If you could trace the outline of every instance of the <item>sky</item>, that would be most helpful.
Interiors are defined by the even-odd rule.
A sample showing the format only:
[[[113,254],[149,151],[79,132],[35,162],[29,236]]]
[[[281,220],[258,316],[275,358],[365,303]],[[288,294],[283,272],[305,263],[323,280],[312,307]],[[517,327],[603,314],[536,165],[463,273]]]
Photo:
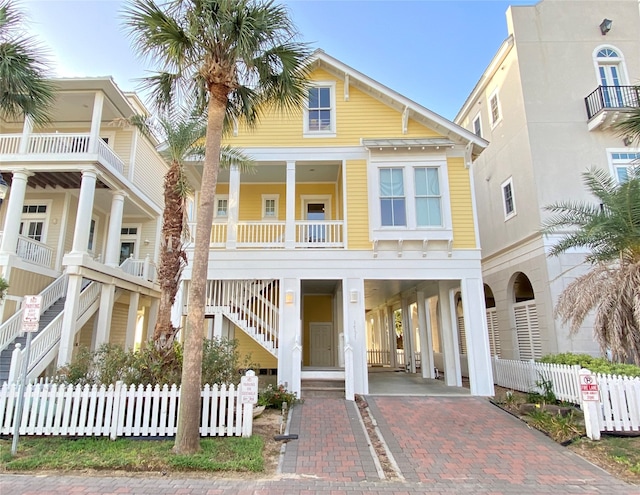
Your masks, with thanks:
[[[448,119],[453,119],[507,35],[505,12],[510,5],[533,5],[537,0],[414,0],[410,1],[398,0],[287,0],[278,2],[287,5],[292,19],[300,34],[299,40],[309,43],[313,49],[319,48],[343,63]],[[154,69],[153,65],[138,58],[122,26],[121,11],[125,0],[20,0],[19,4],[26,15],[28,29],[46,49],[54,77],[86,77],[111,76],[123,91],[140,91],[139,80]]]

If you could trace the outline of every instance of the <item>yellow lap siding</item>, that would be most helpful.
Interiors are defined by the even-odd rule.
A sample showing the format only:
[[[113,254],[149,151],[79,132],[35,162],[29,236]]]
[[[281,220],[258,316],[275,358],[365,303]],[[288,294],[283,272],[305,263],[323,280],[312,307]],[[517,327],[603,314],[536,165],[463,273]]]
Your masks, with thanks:
[[[453,248],[476,248],[476,244],[471,187],[469,176],[469,170],[464,167],[464,158],[448,158],[448,175],[450,194],[451,210],[453,229]]]
[[[273,369],[277,368],[277,359],[245,333],[241,328],[237,327],[235,329],[235,338],[238,343],[237,349],[240,356],[240,365],[244,365],[245,357],[250,355],[249,359],[251,363],[259,365],[259,368],[268,369]]]
[[[237,147],[264,146],[321,146],[361,146],[361,137],[374,138],[400,137],[404,138],[423,137],[435,137],[440,135],[410,119],[407,125],[407,133],[402,133],[402,112],[392,108],[351,85],[349,89],[349,100],[344,99],[344,82],[323,70],[314,70],[310,76],[312,81],[335,81],[335,103],[336,133],[335,137],[304,137],[303,132],[303,112],[297,111],[286,114],[272,110],[261,116],[259,127],[255,129],[250,129],[240,126],[237,136],[227,137],[227,143]]]
[[[348,249],[371,249],[371,243],[369,239],[369,222],[368,201],[367,178],[367,164],[366,160],[353,160],[346,163],[347,188],[346,186],[347,219]]]

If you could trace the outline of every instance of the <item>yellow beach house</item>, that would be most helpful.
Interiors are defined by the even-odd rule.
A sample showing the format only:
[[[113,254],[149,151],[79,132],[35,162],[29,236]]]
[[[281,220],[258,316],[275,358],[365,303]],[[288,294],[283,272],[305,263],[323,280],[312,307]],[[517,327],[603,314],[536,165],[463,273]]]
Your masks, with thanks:
[[[487,145],[487,141],[384,86],[321,51],[315,51],[310,62],[312,83],[306,105],[295,115],[266,114],[257,129],[249,130],[239,123],[225,142],[255,159],[255,173],[242,173],[236,168],[221,172],[216,192],[215,215],[211,238],[206,309],[208,336],[237,338],[243,353],[249,352],[265,373],[277,373],[277,380],[299,395],[307,380],[331,380],[344,383],[345,397],[368,393],[368,374],[374,367],[420,374],[427,379],[443,372],[446,385],[461,386],[463,376],[468,376],[472,395],[494,395],[481,269],[481,259],[471,170],[474,160]],[[187,312],[190,266],[185,269],[174,322],[180,324]]]

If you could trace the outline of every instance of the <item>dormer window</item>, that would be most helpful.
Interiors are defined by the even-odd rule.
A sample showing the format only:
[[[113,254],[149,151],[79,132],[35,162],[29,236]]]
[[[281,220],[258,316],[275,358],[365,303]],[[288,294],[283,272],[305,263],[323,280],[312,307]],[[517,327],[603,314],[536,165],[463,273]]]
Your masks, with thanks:
[[[331,82],[324,83],[319,82],[309,89],[307,103],[304,113],[304,135],[307,137],[326,137],[335,135],[335,83]]]

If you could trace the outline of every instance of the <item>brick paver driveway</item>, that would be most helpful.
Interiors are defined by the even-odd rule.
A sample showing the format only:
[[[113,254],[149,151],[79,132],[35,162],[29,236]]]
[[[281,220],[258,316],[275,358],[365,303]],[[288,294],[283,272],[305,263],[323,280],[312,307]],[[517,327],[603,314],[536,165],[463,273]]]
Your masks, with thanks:
[[[289,441],[282,457],[280,472],[276,479],[261,480],[195,479],[174,474],[169,477],[145,477],[2,475],[0,479],[0,495],[136,494],[141,495],[290,495],[329,494],[333,495],[388,494],[399,495],[433,493],[446,494],[592,494],[625,495],[640,494],[640,487],[621,482],[481,398],[449,397],[367,397],[370,410],[397,471],[397,479],[381,479],[380,463],[369,441],[354,403],[338,399],[320,398],[310,399],[292,409],[289,433],[298,435],[298,440]]]

